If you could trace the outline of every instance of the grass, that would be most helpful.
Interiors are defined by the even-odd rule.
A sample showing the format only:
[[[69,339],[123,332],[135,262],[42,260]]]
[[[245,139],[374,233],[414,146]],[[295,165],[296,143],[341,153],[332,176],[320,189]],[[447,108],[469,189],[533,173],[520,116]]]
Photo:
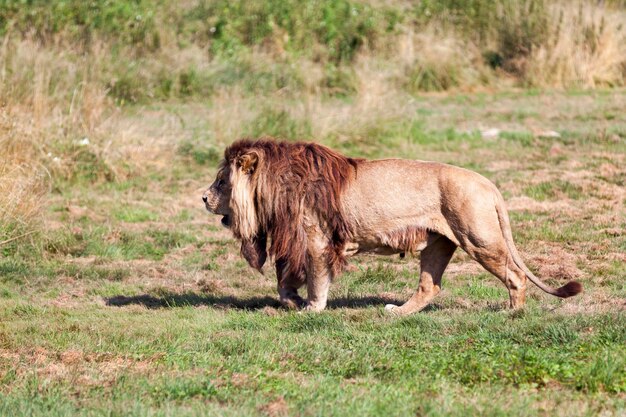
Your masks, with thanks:
[[[623,317],[607,315],[592,317],[553,317],[546,323],[545,312],[535,306],[520,316],[476,311],[452,317],[445,310],[395,321],[380,315],[379,309],[349,312],[337,310],[315,316],[281,312],[269,316],[262,311],[233,311],[222,313],[187,307],[169,307],[122,317],[114,310],[100,313],[81,310],[62,314],[56,309],[45,310],[22,304],[1,311],[3,321],[9,320],[18,328],[30,329],[28,341],[17,335],[3,335],[5,347],[20,346],[20,361],[33,367],[32,375],[11,367],[4,377],[11,382],[11,396],[2,401],[2,410],[7,413],[42,412],[50,407],[59,414],[74,410],[70,397],[81,398],[81,412],[101,414],[110,406],[100,403],[101,394],[117,399],[112,410],[130,410],[131,414],[142,415],[153,408],[191,414],[264,413],[264,408],[278,401],[283,412],[315,413],[332,398],[332,414],[342,415],[353,410],[366,415],[392,409],[401,414],[420,412],[460,414],[466,412],[494,415],[505,411],[522,414],[540,412],[542,408],[528,407],[527,400],[545,399],[551,387],[561,387],[561,400],[548,400],[553,406],[566,400],[587,403],[583,411],[590,415],[600,410],[598,402],[624,389],[623,366]],[[476,399],[463,395],[481,386],[489,397]],[[524,397],[505,400],[500,396],[518,391],[528,392]],[[95,332],[103,336],[97,343],[84,332]],[[79,387],[70,383],[75,377],[85,382]],[[124,334],[113,330],[120,325],[128,329]],[[502,398],[490,402],[485,398]]]
[[[122,221],[132,223],[139,223],[149,221],[154,221],[158,219],[157,214],[147,209],[143,208],[137,208],[126,207],[115,210],[113,214],[116,219]]]
[[[126,109],[111,129],[142,123],[144,133],[134,133],[136,141],[157,133],[170,145],[144,145],[143,152],[154,156],[126,179],[63,179],[56,182],[41,211],[42,228],[36,235],[1,246],[0,269],[0,415],[241,415],[324,414],[467,415],[619,415],[626,406],[623,395],[626,388],[622,267],[623,237],[619,227],[621,159],[626,152],[622,143],[602,138],[603,118],[577,119],[576,114],[615,114],[624,92],[614,91],[601,95],[523,94],[445,96],[413,101],[397,109],[389,103],[378,117],[362,116],[362,103],[327,97],[312,111],[301,108],[297,100],[281,114],[240,98],[224,98],[210,107],[173,103]],[[395,156],[446,161],[477,169],[499,185],[509,203],[516,242],[531,269],[554,286],[576,277],[584,283],[584,294],[562,302],[530,287],[527,309],[510,312],[503,285],[459,251],[444,277],[443,291],[425,312],[401,320],[384,314],[383,305],[405,301],[417,285],[418,257],[358,258],[353,269],[332,285],[329,310],[315,315],[281,310],[276,299],[274,273],[267,267],[265,277],[251,270],[239,258],[237,244],[216,218],[205,215],[198,196],[213,178],[221,150],[230,134],[242,134],[253,126],[278,127],[290,135],[306,126],[314,137],[353,155]],[[561,139],[536,136],[523,117],[505,117],[492,110],[531,115],[538,122],[562,133]],[[498,138],[483,137],[480,131],[489,125],[502,130]],[[625,121],[612,118],[614,133],[621,138]]]
[[[193,1],[180,5],[158,0],[131,2],[30,2],[8,1],[0,4],[0,97],[0,150],[0,415],[90,416],[107,415],[470,415],[569,416],[622,415],[625,409],[624,218],[623,192],[626,152],[623,33],[618,28],[624,2],[581,2],[580,8],[534,0],[515,2],[504,0],[393,2]],[[476,170],[494,182],[506,198],[517,245],[531,270],[553,286],[578,278],[586,291],[574,299],[558,300],[530,287],[526,309],[512,313],[504,286],[459,250],[444,276],[443,291],[425,311],[406,319],[385,315],[383,305],[404,302],[416,288],[420,257],[356,258],[352,269],[333,282],[329,309],[317,315],[286,311],[278,306],[274,271],[267,265],[263,276],[249,269],[239,255],[239,245],[203,207],[199,197],[214,177],[225,145],[245,135],[315,140],[355,157],[396,157],[441,161]]]
[[[555,181],[543,182],[525,188],[524,193],[535,200],[542,201],[558,198],[560,196],[565,196],[572,199],[579,199],[583,197],[582,187],[578,186],[566,181],[558,180],[553,180]]]

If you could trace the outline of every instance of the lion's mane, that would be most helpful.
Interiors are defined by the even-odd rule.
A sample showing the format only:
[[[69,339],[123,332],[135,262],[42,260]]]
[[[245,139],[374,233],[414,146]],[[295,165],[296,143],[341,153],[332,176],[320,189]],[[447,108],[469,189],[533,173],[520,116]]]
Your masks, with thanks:
[[[346,157],[326,147],[313,143],[302,143],[276,142],[270,139],[254,140],[243,139],[233,143],[225,151],[225,163],[233,166],[240,158],[253,154],[257,162],[256,168],[244,179],[231,177],[232,192],[230,205],[244,209],[235,209],[232,229],[236,237],[242,239],[242,252],[252,267],[259,268],[259,257],[264,263],[266,239],[272,240],[269,252],[274,258],[282,277],[293,276],[304,278],[307,260],[307,240],[304,221],[305,212],[315,213],[329,239],[328,249],[326,254],[329,267],[336,276],[345,266],[344,246],[352,234],[352,227],[345,219],[340,200],[343,190],[355,176],[359,160]]]

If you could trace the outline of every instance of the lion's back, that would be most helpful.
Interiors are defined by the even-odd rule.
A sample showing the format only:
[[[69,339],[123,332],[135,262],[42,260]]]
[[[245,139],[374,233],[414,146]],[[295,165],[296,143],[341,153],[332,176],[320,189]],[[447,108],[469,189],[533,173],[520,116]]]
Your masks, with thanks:
[[[381,225],[385,227],[400,227],[407,224],[444,224],[443,212],[448,208],[460,214],[471,206],[482,205],[493,199],[485,197],[494,195],[495,186],[480,174],[458,167],[441,163],[415,160],[393,159],[362,161],[357,167],[356,178],[347,189],[343,199],[346,212],[357,224],[377,228]],[[442,230],[447,230],[445,226],[441,226]]]
[[[411,193],[416,193],[420,196],[431,195],[446,184],[460,186],[473,184],[482,185],[490,185],[490,181],[476,172],[452,165],[437,162],[405,159],[383,159],[362,162],[358,165],[356,182],[363,192],[378,196],[386,195],[394,198],[399,190]]]

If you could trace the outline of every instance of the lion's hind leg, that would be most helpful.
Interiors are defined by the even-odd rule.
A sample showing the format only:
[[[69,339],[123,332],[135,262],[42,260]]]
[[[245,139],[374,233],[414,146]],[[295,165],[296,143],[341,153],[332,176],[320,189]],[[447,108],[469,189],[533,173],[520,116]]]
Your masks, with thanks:
[[[386,310],[398,315],[408,315],[419,311],[426,307],[431,301],[441,290],[441,280],[444,271],[451,259],[457,247],[457,245],[444,236],[439,237],[422,250],[420,256],[420,280],[418,289],[415,293],[406,303],[401,306],[397,306],[390,304],[385,306]]]
[[[504,240],[487,245],[476,246],[468,242],[462,244],[462,248],[475,260],[481,264],[484,268],[502,281],[509,291],[510,301],[510,307],[514,309],[523,307],[525,303],[525,297],[527,278],[525,274],[514,262]]]

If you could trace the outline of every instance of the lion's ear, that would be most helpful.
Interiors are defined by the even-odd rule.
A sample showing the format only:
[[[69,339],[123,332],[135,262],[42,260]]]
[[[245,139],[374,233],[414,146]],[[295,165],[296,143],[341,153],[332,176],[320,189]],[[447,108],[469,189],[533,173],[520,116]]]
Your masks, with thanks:
[[[236,161],[237,166],[246,174],[252,174],[255,170],[257,166],[258,162],[258,155],[254,152],[249,152],[238,157]]]

